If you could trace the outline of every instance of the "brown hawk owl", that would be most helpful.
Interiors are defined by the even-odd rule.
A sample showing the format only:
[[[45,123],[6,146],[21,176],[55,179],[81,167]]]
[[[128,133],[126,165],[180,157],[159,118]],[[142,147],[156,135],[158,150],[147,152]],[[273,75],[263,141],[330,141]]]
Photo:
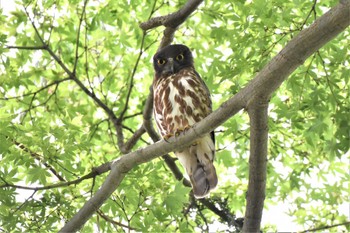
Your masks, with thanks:
[[[153,62],[155,73],[153,84],[154,100],[154,115],[157,126],[163,138],[166,139],[187,129],[204,118],[212,112],[212,105],[209,91],[204,82],[196,71],[194,67],[192,54],[188,47],[180,44],[166,46],[154,55]],[[197,198],[201,198],[207,195],[210,191],[216,187],[218,181],[215,168],[213,164],[215,153],[215,143],[214,132],[197,139],[191,146],[180,151],[176,151],[175,154],[185,169],[190,179],[194,194]]]

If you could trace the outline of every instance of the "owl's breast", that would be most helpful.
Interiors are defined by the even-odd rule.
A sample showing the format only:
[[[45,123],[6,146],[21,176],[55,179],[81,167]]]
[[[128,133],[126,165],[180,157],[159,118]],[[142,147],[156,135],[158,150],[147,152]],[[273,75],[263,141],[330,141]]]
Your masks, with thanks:
[[[189,127],[198,122],[208,115],[211,111],[211,105],[210,98],[203,83],[197,75],[193,72],[181,72],[161,80],[154,86],[154,113],[157,126],[162,136],[176,133],[178,131]]]

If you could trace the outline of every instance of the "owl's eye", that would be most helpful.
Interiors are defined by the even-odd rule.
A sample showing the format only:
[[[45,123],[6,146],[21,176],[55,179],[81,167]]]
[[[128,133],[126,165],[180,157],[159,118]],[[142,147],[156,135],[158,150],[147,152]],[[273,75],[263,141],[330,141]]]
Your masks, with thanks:
[[[167,62],[163,59],[157,59],[157,63],[160,65],[166,64],[164,63]]]
[[[182,54],[180,54],[176,56],[176,60],[180,61],[184,59],[184,55]]]

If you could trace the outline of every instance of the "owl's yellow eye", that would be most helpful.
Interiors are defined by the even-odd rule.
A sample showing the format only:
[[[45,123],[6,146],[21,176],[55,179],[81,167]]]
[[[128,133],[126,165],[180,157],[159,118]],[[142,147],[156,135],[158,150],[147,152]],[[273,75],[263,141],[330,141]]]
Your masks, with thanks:
[[[160,65],[166,64],[164,63],[167,62],[163,59],[157,59],[157,63]]]
[[[182,54],[180,54],[176,56],[176,60],[180,61],[184,59],[184,55]]]

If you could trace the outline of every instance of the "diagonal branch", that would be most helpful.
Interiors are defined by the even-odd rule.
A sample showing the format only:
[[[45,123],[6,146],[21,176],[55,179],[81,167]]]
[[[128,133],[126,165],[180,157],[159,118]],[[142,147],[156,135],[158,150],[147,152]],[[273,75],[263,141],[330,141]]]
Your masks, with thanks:
[[[284,49],[266,65],[260,73],[243,89],[237,94],[221,105],[220,108],[212,113],[185,133],[175,138],[170,138],[169,143],[163,140],[154,144],[122,156],[113,162],[110,173],[101,187],[96,193],[61,230],[60,232],[74,232],[80,229],[105,201],[114,192],[128,172],[133,168],[140,164],[145,163],[151,160],[174,150],[179,150],[188,146],[197,138],[212,131],[231,117],[244,108],[249,108],[254,106],[253,102],[261,98],[264,107],[264,101],[268,99],[271,95],[296,68],[305,61],[308,56],[315,52],[321,47],[348,27],[350,23],[350,0],[344,0],[318,19],[308,28],[304,30],[290,41]],[[261,111],[261,115],[265,114],[263,110],[256,110]],[[249,230],[249,225],[244,227]],[[254,156],[253,160],[259,156]],[[252,163],[257,164],[254,160]]]
[[[55,168],[43,160],[41,156],[35,152],[34,152],[29,149],[24,145],[20,143],[15,140],[13,140],[13,143],[19,147],[19,148],[28,153],[35,159],[41,163],[60,181],[64,182],[65,180],[58,172]]]

